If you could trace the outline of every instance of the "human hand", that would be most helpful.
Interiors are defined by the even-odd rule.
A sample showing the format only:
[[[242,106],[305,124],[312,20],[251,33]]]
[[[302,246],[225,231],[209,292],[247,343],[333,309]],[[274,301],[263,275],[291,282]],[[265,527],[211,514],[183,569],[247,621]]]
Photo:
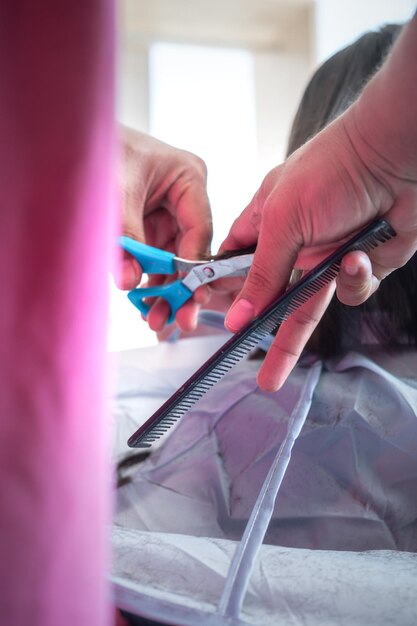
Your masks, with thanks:
[[[235,332],[263,310],[286,286],[293,267],[309,270],[362,226],[380,216],[384,216],[397,232],[397,237],[372,251],[369,256],[356,252],[345,256],[337,282],[337,295],[345,304],[358,304],[371,295],[382,279],[409,259],[417,247],[417,163],[392,146],[391,161],[387,161],[387,151],[378,151],[363,128],[360,109],[355,104],[346,113],[291,156],[285,163],[270,172],[250,204],[235,222],[222,248],[231,249],[247,246],[258,241],[253,265],[242,290],[226,318],[227,329]],[[331,298],[334,288],[333,283],[312,298],[283,324],[259,372],[258,383],[263,389],[272,390],[280,387],[297,361],[302,349],[316,326]]]
[[[183,258],[197,259],[208,252],[212,235],[211,214],[206,189],[207,177],[205,163],[192,153],[177,149],[137,131],[120,127],[122,156],[119,176],[122,199],[122,234],[145,243],[172,252]],[[142,271],[137,261],[125,251],[115,281],[120,289],[134,289],[142,279]],[[192,298],[177,312],[176,321],[182,330],[189,331],[195,327],[199,304],[203,303],[208,297],[208,289],[198,289]],[[157,299],[153,304],[147,318],[150,327],[156,331],[160,331],[168,319],[169,307],[165,300]],[[148,285],[152,286],[163,283],[164,277],[150,275]]]

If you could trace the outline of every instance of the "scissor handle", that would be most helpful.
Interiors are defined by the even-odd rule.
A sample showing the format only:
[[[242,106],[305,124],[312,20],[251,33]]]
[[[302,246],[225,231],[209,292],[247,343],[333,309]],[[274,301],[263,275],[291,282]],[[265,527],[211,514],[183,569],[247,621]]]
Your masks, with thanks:
[[[141,312],[146,318],[150,309],[149,305],[145,303],[144,299],[150,297],[162,297],[167,301],[170,307],[170,316],[168,320],[169,324],[173,322],[177,311],[186,301],[192,297],[192,292],[183,284],[181,280],[177,280],[171,283],[159,286],[143,288],[136,288],[128,293],[128,298]]]
[[[139,263],[144,273],[151,274],[174,274],[176,270],[174,262],[175,254],[144,244],[126,236],[121,236],[119,239],[119,243],[123,249],[130,253]]]

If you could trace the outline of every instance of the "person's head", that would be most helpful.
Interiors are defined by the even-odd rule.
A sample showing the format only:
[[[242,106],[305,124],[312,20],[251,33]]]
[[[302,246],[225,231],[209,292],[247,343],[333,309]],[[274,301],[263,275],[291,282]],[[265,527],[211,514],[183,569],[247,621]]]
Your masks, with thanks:
[[[335,296],[312,337],[308,347],[323,356],[332,356],[348,349],[358,349],[366,340],[365,335],[370,331],[378,342],[387,346],[396,346],[400,344],[417,344],[417,256],[415,255],[408,263],[385,279],[376,293],[360,307],[349,307],[341,304]],[[356,100],[365,85],[382,64],[401,29],[399,25],[388,25],[377,31],[368,33],[327,60],[314,74],[305,91],[295,117],[290,134],[287,157],[346,110],[351,103]]]

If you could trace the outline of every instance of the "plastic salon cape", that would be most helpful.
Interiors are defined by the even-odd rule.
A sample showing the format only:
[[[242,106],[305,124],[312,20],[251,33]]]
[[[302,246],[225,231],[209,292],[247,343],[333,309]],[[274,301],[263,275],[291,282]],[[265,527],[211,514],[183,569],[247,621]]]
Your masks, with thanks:
[[[270,395],[259,390],[254,379],[260,362],[246,361],[233,370],[182,419],[172,434],[135,470],[132,482],[119,490],[112,537],[114,553],[113,578],[117,604],[131,612],[171,624],[250,624],[262,626],[282,624],[342,625],[353,624],[417,624],[417,359],[415,353],[396,358],[378,353],[376,361],[351,352],[340,359],[326,364],[316,381],[311,398],[302,396],[310,367],[297,367],[282,390]],[[153,357],[144,359],[128,353],[121,361],[119,392],[115,400],[118,452],[139,421],[145,419],[213,350],[213,338],[153,347]],[[292,450],[291,458],[279,490],[265,539],[249,569],[247,590],[242,592],[241,607],[230,614],[225,608],[224,594],[229,566],[265,478],[286,435],[292,416],[301,407],[309,414]],[[391,375],[401,361],[403,377]],[[146,393],[138,391],[137,381],[145,381]]]

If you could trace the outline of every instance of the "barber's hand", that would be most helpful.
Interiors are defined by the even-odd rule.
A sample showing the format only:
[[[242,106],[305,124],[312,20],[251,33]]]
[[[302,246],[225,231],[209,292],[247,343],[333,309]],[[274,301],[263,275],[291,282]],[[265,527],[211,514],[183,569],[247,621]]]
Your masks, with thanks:
[[[173,252],[182,258],[197,259],[209,251],[212,234],[211,214],[206,189],[207,177],[205,163],[193,154],[170,146],[142,133],[123,127],[120,129],[122,157],[119,177],[122,196],[122,231],[124,235],[156,247]],[[125,252],[115,283],[122,289],[134,289],[141,280],[142,272],[138,262]],[[176,321],[182,330],[192,330],[196,323],[198,304],[206,301],[208,289],[201,289],[177,312]],[[152,306],[147,319],[151,328],[157,331],[163,327],[169,315],[169,305],[162,299],[157,299]],[[159,277],[151,276],[148,285],[157,285]]]
[[[391,155],[391,161],[387,157],[388,150],[382,153],[375,151],[363,130],[357,124],[355,104],[346,113],[291,156],[286,162],[269,173],[251,202],[234,224],[222,245],[222,249],[234,249],[258,242],[253,265],[240,294],[232,306],[226,319],[228,329],[235,332],[259,313],[276,297],[285,290],[293,266],[308,271],[361,227],[378,217],[386,218],[397,232],[397,237],[376,248],[369,256],[355,251],[345,256],[337,282],[337,296],[346,304],[359,304],[372,294],[382,279],[409,259],[417,248],[417,169],[415,161],[409,169],[401,160],[401,154]],[[322,290],[299,309],[282,325],[258,375],[258,384],[266,390],[275,390],[283,384],[328,304],[335,288],[333,283]]]

